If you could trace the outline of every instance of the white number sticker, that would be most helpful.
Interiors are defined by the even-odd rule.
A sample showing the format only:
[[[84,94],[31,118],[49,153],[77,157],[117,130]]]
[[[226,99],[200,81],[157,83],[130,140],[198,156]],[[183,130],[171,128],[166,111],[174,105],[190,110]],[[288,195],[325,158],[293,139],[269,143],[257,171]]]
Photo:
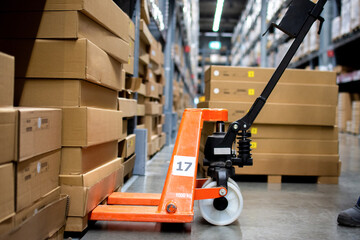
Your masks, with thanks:
[[[175,155],[174,158],[172,169],[172,175],[184,176],[193,177],[195,173],[195,169],[196,159],[195,157],[181,156],[179,156]]]

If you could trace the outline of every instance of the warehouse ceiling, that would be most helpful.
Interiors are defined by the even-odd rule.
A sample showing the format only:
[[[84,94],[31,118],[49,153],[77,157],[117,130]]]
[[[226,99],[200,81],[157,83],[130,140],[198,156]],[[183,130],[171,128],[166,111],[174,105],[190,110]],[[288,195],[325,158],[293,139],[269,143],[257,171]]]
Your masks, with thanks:
[[[234,28],[239,20],[241,13],[246,6],[247,0],[225,0],[224,3],[219,32],[232,33]],[[204,33],[205,32],[212,32],[212,29],[215,12],[217,0],[199,0],[200,16],[200,32]]]

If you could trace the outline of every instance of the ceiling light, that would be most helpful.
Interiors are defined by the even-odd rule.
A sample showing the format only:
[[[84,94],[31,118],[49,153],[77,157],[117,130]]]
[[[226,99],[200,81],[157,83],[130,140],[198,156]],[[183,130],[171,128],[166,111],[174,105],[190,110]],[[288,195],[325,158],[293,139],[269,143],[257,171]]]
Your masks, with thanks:
[[[220,22],[223,9],[224,1],[225,0],[217,0],[216,8],[213,24],[213,28],[211,29],[215,32],[217,32],[219,29]]]

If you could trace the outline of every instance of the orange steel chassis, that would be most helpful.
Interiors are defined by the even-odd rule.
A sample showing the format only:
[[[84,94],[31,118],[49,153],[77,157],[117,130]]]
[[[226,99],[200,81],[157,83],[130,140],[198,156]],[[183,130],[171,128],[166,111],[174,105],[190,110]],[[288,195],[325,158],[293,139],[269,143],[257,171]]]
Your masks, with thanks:
[[[115,192],[108,197],[107,205],[99,205],[89,215],[89,220],[118,221],[153,222],[174,222],[179,223],[192,222],[194,214],[193,208],[194,204],[194,200],[211,199],[217,198],[226,195],[227,189],[222,187],[210,188],[201,188],[207,179],[196,179],[200,142],[201,132],[203,125],[203,121],[227,121],[228,117],[228,111],[224,109],[186,109],[183,114],[167,175],[163,190],[161,194],[149,193],[137,193]],[[222,191],[222,196],[219,192]]]

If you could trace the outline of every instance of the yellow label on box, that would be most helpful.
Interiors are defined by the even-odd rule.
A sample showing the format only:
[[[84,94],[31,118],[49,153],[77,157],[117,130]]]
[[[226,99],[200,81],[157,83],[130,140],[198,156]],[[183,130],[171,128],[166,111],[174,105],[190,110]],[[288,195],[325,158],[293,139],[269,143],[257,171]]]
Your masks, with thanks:
[[[255,142],[251,142],[251,147],[254,149],[258,148],[257,147],[257,143]]]
[[[255,74],[254,71],[248,71],[248,77],[252,78],[252,76],[253,78]]]
[[[248,95],[254,95],[255,94],[255,90],[253,89],[248,89]]]
[[[253,128],[255,127],[251,128],[250,132],[251,130],[251,134],[257,134],[257,128]]]

